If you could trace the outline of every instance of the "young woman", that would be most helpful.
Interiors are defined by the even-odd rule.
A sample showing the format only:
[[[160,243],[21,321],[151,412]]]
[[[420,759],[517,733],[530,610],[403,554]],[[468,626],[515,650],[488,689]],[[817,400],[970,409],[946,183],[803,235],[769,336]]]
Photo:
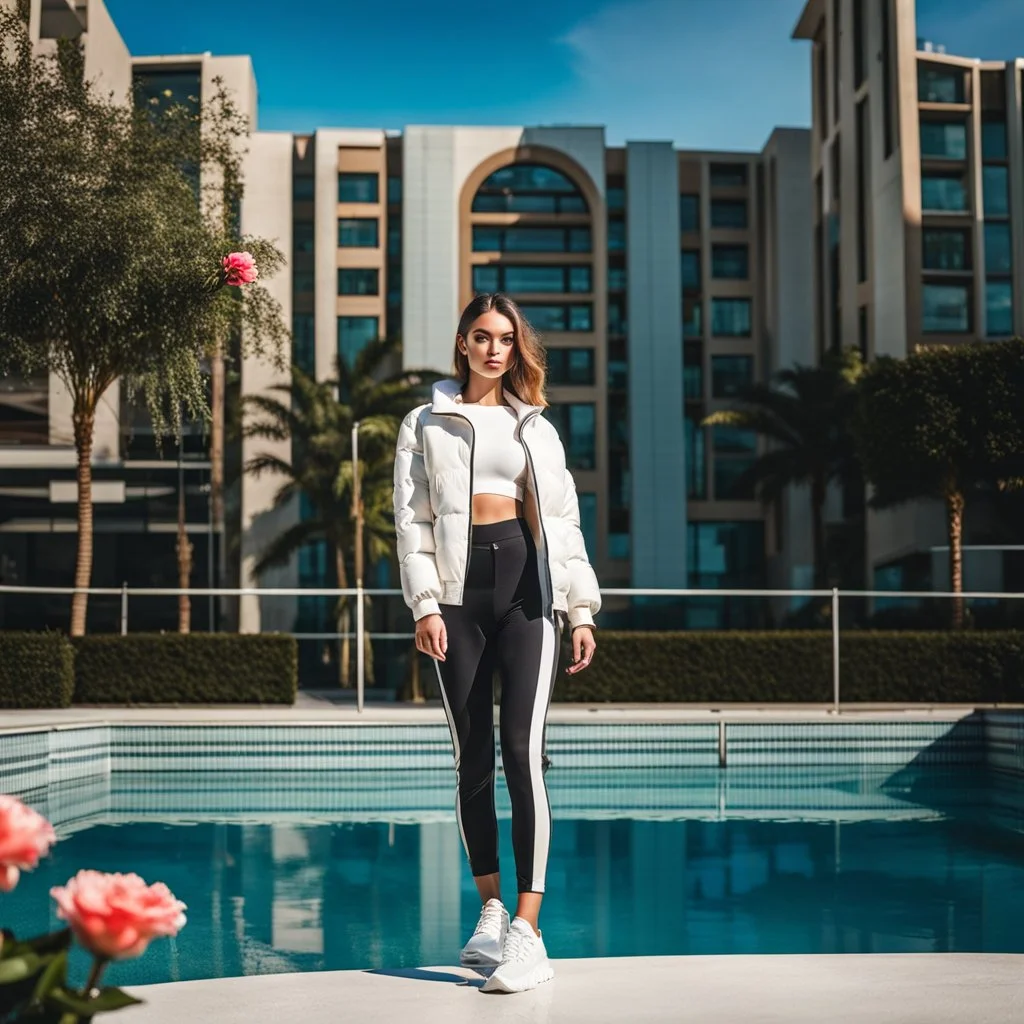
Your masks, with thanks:
[[[589,665],[595,650],[593,615],[600,609],[600,594],[580,530],[576,490],[559,436],[544,416],[545,366],[539,341],[513,301],[499,294],[477,296],[464,310],[457,329],[453,379],[435,384],[431,403],[411,411],[400,428],[395,461],[395,520],[404,596],[416,621],[416,648],[434,658],[454,748],[457,788],[456,812],[462,839],[483,905],[477,928],[459,956],[463,965],[495,966],[483,991],[522,992],[554,976],[538,926],[551,830],[550,808],[542,770],[543,733],[558,659],[559,634],[565,619],[572,630],[573,674]],[[496,669],[501,679],[500,731],[503,766],[510,795],[518,896],[515,919],[511,921],[501,899],[495,802],[495,759],[492,679]]]

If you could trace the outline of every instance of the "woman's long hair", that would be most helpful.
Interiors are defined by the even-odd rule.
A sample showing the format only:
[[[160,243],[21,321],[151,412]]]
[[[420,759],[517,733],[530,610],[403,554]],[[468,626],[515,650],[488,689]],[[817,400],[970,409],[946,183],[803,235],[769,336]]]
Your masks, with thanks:
[[[500,293],[476,295],[462,312],[456,333],[469,342],[468,333],[475,320],[485,313],[492,311],[502,314],[512,323],[514,340],[510,367],[504,375],[504,386],[518,398],[529,405],[546,407],[548,403],[545,396],[546,366],[543,348],[536,333],[514,301]],[[456,338],[453,369],[454,375],[464,386],[469,380],[469,358],[460,350]]]

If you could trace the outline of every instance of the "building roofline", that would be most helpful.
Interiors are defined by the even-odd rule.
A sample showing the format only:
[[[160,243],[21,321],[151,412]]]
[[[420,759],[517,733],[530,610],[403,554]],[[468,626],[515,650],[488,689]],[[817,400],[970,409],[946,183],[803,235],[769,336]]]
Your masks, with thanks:
[[[819,25],[824,16],[824,0],[808,0],[791,34],[791,38],[813,40]]]

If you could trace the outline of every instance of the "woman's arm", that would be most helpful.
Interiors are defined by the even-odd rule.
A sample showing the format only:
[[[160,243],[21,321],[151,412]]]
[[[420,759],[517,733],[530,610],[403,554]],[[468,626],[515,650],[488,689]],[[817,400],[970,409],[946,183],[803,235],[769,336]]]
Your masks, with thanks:
[[[564,534],[566,546],[566,566],[569,578],[568,605],[568,620],[572,629],[581,626],[594,626],[594,617],[601,608],[601,597],[598,581],[588,558],[585,543],[580,526],[580,516],[576,486],[570,470],[566,469],[564,473],[562,519],[564,523]]]
[[[414,410],[402,422],[397,440],[394,470],[394,508],[398,558],[404,598],[416,620],[439,612],[439,602],[442,592],[436,563],[432,513],[428,480],[426,475],[419,423],[419,410]]]

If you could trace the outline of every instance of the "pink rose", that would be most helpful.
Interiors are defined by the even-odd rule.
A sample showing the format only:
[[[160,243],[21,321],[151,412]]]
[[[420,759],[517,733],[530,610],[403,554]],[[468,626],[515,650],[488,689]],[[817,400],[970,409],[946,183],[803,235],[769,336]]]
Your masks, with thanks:
[[[29,870],[36,867],[40,858],[48,853],[50,846],[57,840],[53,828],[47,819],[14,797],[0,794],[0,891],[11,891],[17,884],[21,870]]]
[[[238,286],[251,283],[258,279],[258,271],[253,256],[247,252],[234,252],[224,257],[223,264],[226,285]]]
[[[176,935],[185,923],[185,904],[176,899],[162,881],[148,886],[138,874],[104,873],[92,870],[81,870],[63,887],[52,887],[51,894],[58,905],[58,917],[68,922],[76,938],[93,955],[100,958],[125,959],[141,955],[153,938]]]

